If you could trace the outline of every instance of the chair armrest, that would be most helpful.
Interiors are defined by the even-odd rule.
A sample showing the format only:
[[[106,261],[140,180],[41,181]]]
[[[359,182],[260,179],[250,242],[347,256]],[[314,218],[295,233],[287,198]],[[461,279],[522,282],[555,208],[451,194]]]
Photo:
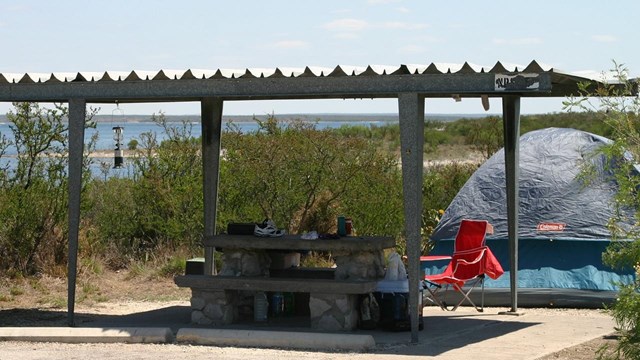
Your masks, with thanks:
[[[465,265],[472,265],[477,263],[482,260],[484,256],[486,251],[486,247],[481,247],[483,248],[475,249],[472,251],[468,251],[468,253],[471,253],[478,252],[478,255],[474,260],[468,261],[464,259],[458,258],[460,259],[455,259],[456,265],[461,263]]]
[[[468,261],[464,259],[460,258],[455,258],[454,254],[454,262],[453,273],[456,274],[458,273],[458,269],[460,266],[464,267],[474,265],[482,262],[484,258],[486,251],[486,246],[481,248],[475,249],[470,251],[466,251],[467,254],[471,253],[472,254],[477,252],[478,254],[474,260]],[[485,266],[481,265],[483,268]],[[476,275],[481,275],[480,273]]]

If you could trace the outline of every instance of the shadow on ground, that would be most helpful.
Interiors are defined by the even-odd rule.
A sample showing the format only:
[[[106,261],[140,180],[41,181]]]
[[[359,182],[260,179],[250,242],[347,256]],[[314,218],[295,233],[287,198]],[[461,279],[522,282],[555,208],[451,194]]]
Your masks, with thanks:
[[[428,316],[424,317],[425,329],[419,333],[419,343],[415,344],[410,343],[410,333],[393,334],[391,338],[387,336],[375,336],[378,347],[375,352],[380,353],[407,355],[436,356],[451,350],[460,348],[519,331],[540,324],[536,322],[519,321],[506,321],[511,320],[508,316],[501,319],[496,319],[497,315],[479,314],[470,315],[450,315]],[[390,342],[384,340],[396,340]]]
[[[75,314],[75,327],[170,327],[174,333],[180,328],[190,326],[190,307],[186,306],[171,306],[152,310],[122,315],[100,314],[77,312]],[[0,322],[1,326],[10,327],[59,327],[68,325],[68,316],[66,311],[51,309],[6,309],[0,311]]]

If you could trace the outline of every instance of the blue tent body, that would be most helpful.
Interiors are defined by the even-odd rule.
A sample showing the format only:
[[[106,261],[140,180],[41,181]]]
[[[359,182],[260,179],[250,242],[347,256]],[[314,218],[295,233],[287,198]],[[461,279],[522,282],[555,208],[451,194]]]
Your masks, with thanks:
[[[612,240],[606,224],[614,213],[613,197],[617,190],[617,183],[607,174],[606,159],[596,151],[611,140],[592,134],[574,129],[550,128],[527,133],[520,138],[519,226],[518,288],[552,288],[594,290],[617,290],[616,283],[631,283],[635,277],[633,269],[613,270],[602,263],[602,253]],[[432,237],[436,245],[430,254],[437,255],[452,254],[453,242],[462,219],[486,219],[494,226],[494,235],[487,235],[487,244],[501,263],[506,272],[500,279],[486,281],[486,287],[509,288],[509,250],[507,231],[504,150],[501,150],[484,163],[472,176],[459,192],[445,212]],[[591,163],[597,174],[596,178],[587,184],[580,175],[586,163]],[[443,264],[434,263],[425,268],[426,273],[440,272]]]

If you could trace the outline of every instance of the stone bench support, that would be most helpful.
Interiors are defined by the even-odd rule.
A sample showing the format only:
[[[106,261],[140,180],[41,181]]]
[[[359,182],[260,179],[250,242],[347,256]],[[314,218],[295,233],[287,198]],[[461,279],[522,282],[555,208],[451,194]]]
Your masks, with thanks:
[[[366,281],[323,279],[303,279],[281,278],[189,275],[175,277],[175,281],[178,286],[192,288],[191,304],[192,310],[192,323],[203,325],[219,325],[230,324],[237,321],[242,312],[241,307],[246,306],[251,306],[253,296],[257,291],[305,292],[311,294],[309,303],[311,326],[314,329],[329,331],[353,330],[357,327],[358,317],[358,302],[359,294],[366,294],[375,290],[377,281]]]

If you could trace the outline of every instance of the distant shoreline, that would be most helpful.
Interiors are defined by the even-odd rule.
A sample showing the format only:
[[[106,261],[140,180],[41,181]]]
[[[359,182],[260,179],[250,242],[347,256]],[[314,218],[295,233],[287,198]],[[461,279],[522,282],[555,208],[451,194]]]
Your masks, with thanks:
[[[320,121],[341,122],[375,121],[390,122],[398,122],[398,114],[391,113],[371,114],[373,113],[336,114],[332,113],[304,114],[273,114],[277,119],[285,121],[296,120],[300,120],[310,122]],[[151,115],[122,115],[115,116],[102,114],[94,117],[95,121],[100,123],[119,122],[139,123],[152,122]],[[481,114],[425,114],[426,120],[449,122],[458,120],[464,118],[483,118],[489,116],[500,116],[496,114],[483,113]],[[223,115],[223,122],[252,122],[256,119],[261,120],[266,120],[270,114],[262,115]],[[192,122],[200,122],[200,114],[194,114],[192,115],[165,115],[166,120],[172,123],[185,121]],[[9,123],[5,115],[0,115],[0,123]]]

